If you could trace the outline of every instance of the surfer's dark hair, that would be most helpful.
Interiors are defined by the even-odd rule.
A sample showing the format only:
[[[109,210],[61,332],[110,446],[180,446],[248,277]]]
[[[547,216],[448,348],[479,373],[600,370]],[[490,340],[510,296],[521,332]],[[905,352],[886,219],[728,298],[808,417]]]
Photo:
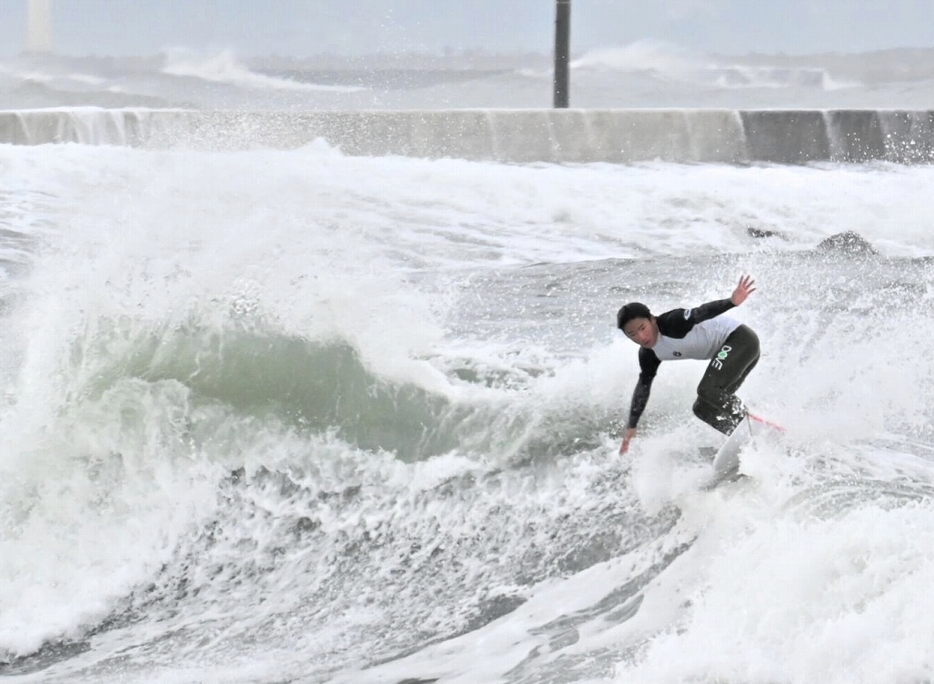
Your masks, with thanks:
[[[621,307],[617,315],[617,326],[621,331],[627,323],[636,318],[642,318],[651,319],[652,315],[648,307],[644,304],[637,302],[632,302]]]

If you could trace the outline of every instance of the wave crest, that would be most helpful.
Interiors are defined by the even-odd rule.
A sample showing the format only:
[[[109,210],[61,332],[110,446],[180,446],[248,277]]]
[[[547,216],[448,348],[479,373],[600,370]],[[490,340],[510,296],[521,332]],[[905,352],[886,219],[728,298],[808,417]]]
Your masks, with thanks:
[[[195,78],[210,82],[260,90],[319,91],[352,92],[361,88],[305,83],[255,72],[237,60],[232,50],[224,50],[214,55],[202,55],[186,49],[176,48],[167,51],[162,73],[174,76]]]

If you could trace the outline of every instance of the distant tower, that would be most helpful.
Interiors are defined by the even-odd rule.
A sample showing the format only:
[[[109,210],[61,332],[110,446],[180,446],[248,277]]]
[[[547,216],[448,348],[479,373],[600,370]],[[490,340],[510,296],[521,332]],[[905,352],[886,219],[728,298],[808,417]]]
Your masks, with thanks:
[[[51,52],[53,48],[51,0],[28,0],[28,18],[25,51],[31,53],[46,53]]]

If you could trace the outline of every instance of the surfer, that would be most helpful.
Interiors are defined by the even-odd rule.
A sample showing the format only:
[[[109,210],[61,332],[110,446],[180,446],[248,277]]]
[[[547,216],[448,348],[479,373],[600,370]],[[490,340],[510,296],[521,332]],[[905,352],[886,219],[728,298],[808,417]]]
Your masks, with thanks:
[[[755,289],[755,282],[750,276],[742,275],[730,298],[706,303],[691,309],[677,308],[654,317],[645,303],[633,302],[625,305],[618,311],[617,324],[627,337],[640,346],[638,354],[640,373],[632,398],[628,421],[619,453],[625,454],[635,433],[638,422],[646,406],[658,367],[663,360],[695,359],[709,361],[708,366],[697,388],[697,399],[692,407],[695,415],[725,435],[730,435],[746,415],[746,408],[735,393],[759,359],[760,349],[758,337],[752,329],[736,320],[722,314],[745,301]]]

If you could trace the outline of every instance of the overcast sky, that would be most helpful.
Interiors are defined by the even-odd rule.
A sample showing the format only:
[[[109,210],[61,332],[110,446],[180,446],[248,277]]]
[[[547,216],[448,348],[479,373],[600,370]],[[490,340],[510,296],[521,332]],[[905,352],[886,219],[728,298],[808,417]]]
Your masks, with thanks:
[[[185,47],[201,51],[231,49],[242,57],[274,54],[304,56],[326,52],[346,54],[476,48],[494,51],[529,51],[549,53],[554,37],[554,0],[52,0],[55,51],[71,55],[153,55],[167,48]],[[708,52],[743,54],[749,52],[775,53],[858,52],[897,47],[934,47],[934,0],[572,0],[572,50],[576,55],[590,48],[620,46],[642,39],[654,39]],[[0,56],[18,55],[24,44],[27,0],[0,0]]]

